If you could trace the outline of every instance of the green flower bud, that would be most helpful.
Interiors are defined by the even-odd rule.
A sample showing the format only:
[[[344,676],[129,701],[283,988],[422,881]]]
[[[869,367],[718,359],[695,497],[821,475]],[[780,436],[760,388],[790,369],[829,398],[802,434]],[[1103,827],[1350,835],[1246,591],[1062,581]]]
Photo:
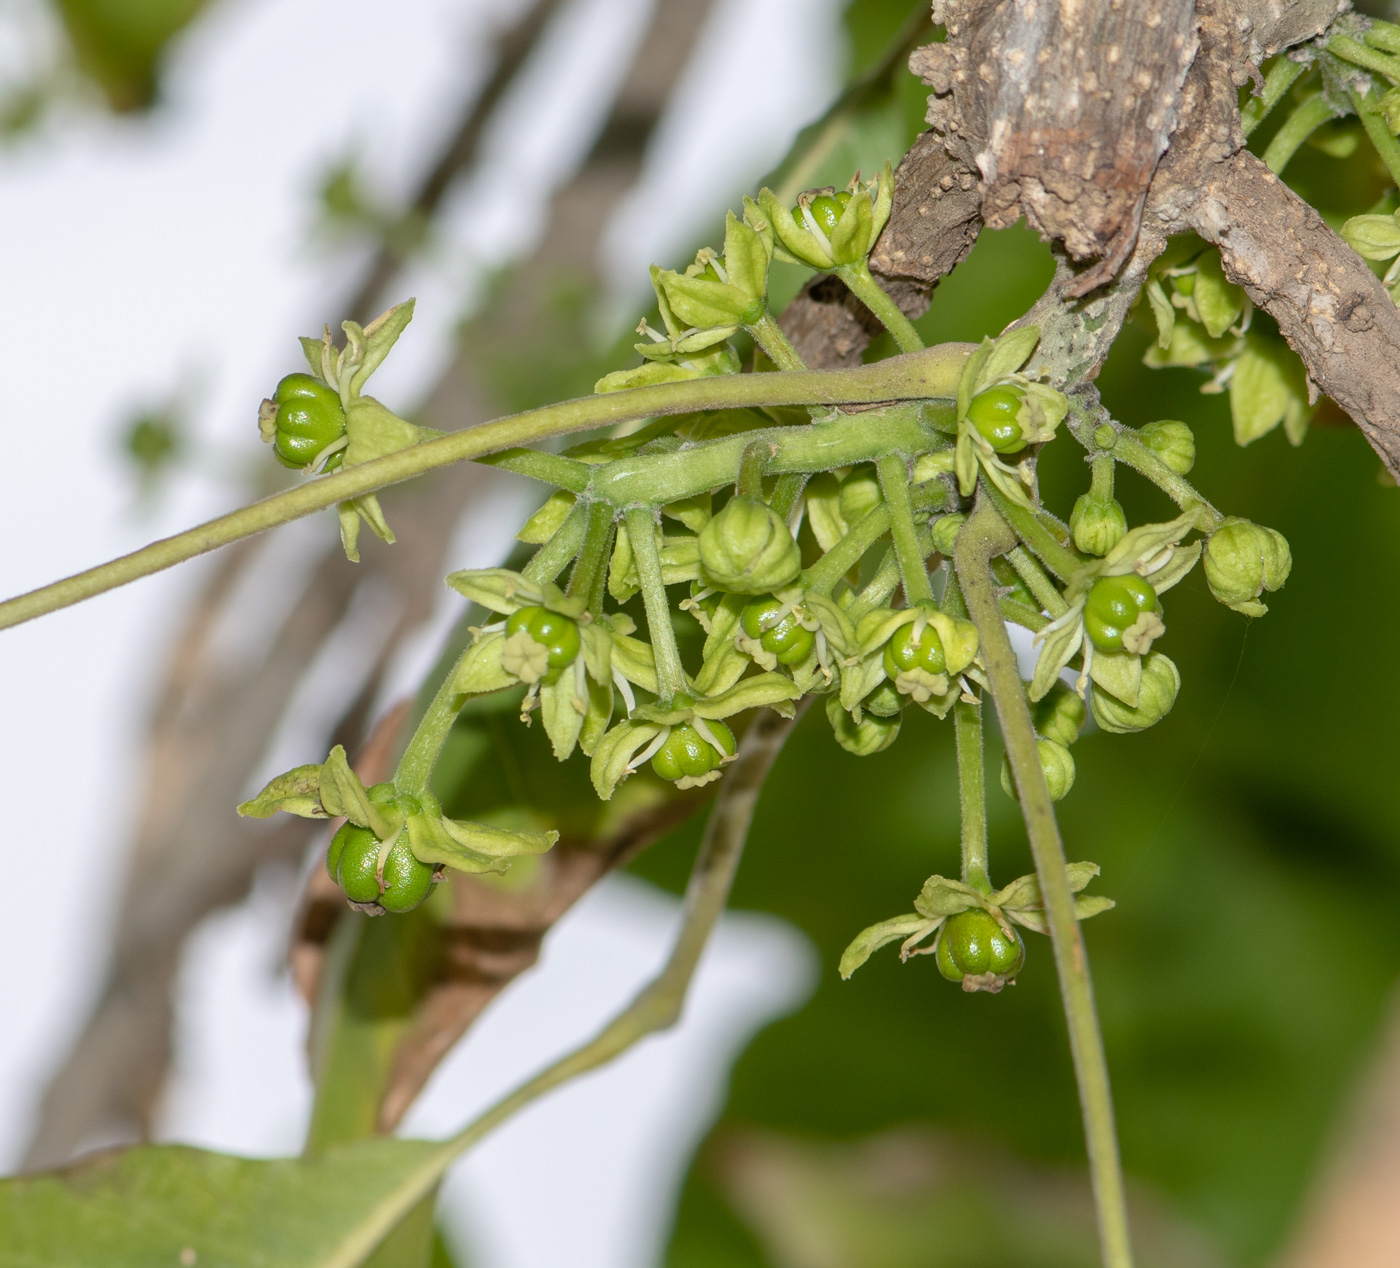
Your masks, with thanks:
[[[839,746],[860,757],[880,752],[889,747],[898,736],[901,720],[898,712],[892,717],[880,717],[866,710],[859,723],[855,722],[849,712],[841,706],[839,698],[835,695],[829,695],[826,704],[827,716]]]
[[[1169,658],[1157,651],[1144,656],[1138,706],[1130,707],[1106,692],[1096,688],[1092,692],[1092,713],[1100,728],[1111,733],[1122,734],[1143,730],[1159,721],[1171,711],[1180,688],[1180,676],[1176,666]]]
[[[1095,645],[1105,651],[1127,651],[1134,654],[1143,654],[1149,650],[1152,642],[1165,631],[1160,600],[1149,582],[1134,573],[1124,575],[1099,577],[1088,593],[1084,614],[1086,632]]]
[[[878,687],[869,693],[860,703],[861,710],[882,718],[896,718],[908,702],[908,697],[900,693],[892,681],[886,680]]]
[[[871,510],[883,501],[883,496],[873,464],[862,464],[852,470],[841,485],[838,501],[840,513],[847,525],[854,526]]]
[[[1111,450],[1117,445],[1118,434],[1114,427],[1108,424],[1100,424],[1095,429],[1092,436],[1095,445],[1100,449]]]
[[[302,469],[314,463],[322,452],[346,433],[346,417],[338,393],[305,372],[286,375],[278,384],[272,399],[263,402],[260,412],[260,429],[264,438],[272,443],[275,456],[283,465],[293,469]]]
[[[800,552],[784,521],[766,504],[737,494],[706,524],[699,536],[699,555],[705,581],[719,589],[738,594],[762,594],[785,587],[795,580],[801,568]]]
[[[1019,934],[1012,928],[1003,928],[991,914],[980,908],[970,908],[947,919],[939,931],[935,954],[940,973],[948,980],[962,983],[965,991],[985,990],[995,993],[1013,979],[1024,963],[1025,953]]]
[[[506,623],[506,638],[502,655],[502,666],[526,683],[557,681],[566,666],[571,665],[579,654],[581,641],[576,621],[540,606],[527,606],[510,615]]]
[[[1077,739],[1086,717],[1086,707],[1082,698],[1062,682],[1057,681],[1042,699],[1033,706],[1033,718],[1037,733],[1064,746],[1072,745]]]
[[[968,407],[967,416],[975,428],[997,453],[1014,453],[1024,448],[1026,442],[1018,416],[1026,394],[1024,389],[1014,385],[1004,385],[987,389],[973,398]]]
[[[1141,439],[1175,474],[1182,475],[1189,473],[1194,464],[1196,453],[1193,433],[1186,423],[1175,420],[1158,420],[1144,426],[1139,433]]]
[[[938,553],[951,558],[958,534],[967,518],[966,514],[954,513],[939,517],[932,525],[931,529],[934,546]]]
[[[1213,596],[1220,602],[1246,615],[1261,616],[1267,611],[1267,606],[1257,601],[1264,590],[1273,591],[1283,586],[1291,569],[1291,553],[1286,539],[1276,531],[1239,518],[1230,518],[1207,540],[1203,560],[1206,577]]]
[[[1092,491],[1080,496],[1073,507],[1069,522],[1074,545],[1082,552],[1098,556],[1105,556],[1127,532],[1126,515],[1116,499],[1095,497]]]
[[[769,596],[745,607],[741,614],[740,623],[745,635],[756,640],[782,664],[790,666],[799,664],[806,660],[815,645],[815,633],[805,628],[791,608],[775,597]]]
[[[1052,801],[1058,801],[1068,794],[1074,783],[1076,772],[1075,762],[1067,747],[1053,739],[1039,738],[1037,742],[1038,755]],[[1014,787],[1009,764],[1004,757],[1001,770],[1001,786],[1008,796],[1018,800]]]
[[[723,722],[710,720],[704,724],[719,745],[718,749],[701,735],[693,724],[683,723],[674,726],[652,759],[652,769],[660,778],[680,783],[684,788],[709,782],[709,777],[714,777],[724,760],[736,752],[733,733]]]

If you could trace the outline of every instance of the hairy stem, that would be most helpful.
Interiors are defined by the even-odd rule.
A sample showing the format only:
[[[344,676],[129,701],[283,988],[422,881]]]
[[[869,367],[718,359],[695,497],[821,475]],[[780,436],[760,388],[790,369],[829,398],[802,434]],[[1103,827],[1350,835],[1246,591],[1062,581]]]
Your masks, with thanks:
[[[806,472],[790,472],[779,477],[768,505],[785,521],[789,520],[809,478]]]
[[[1320,94],[1306,101],[1296,108],[1277,132],[1262,156],[1262,162],[1277,175],[1281,173],[1298,149],[1313,131],[1337,115],[1324,97]]]
[[[888,601],[901,580],[900,570],[895,550],[891,547],[886,552],[875,573],[846,610],[852,622],[857,623],[864,615],[883,605]]]
[[[1278,58],[1266,77],[1261,95],[1250,99],[1241,110],[1241,122],[1244,135],[1248,137],[1278,104],[1286,93],[1309,67],[1283,56]]]
[[[353,1268],[438,1181],[448,1166],[459,1156],[523,1108],[551,1090],[618,1057],[646,1036],[671,1027],[680,1018],[688,987],[713,928],[725,906],[762,785],[783,744],[806,707],[803,700],[791,720],[762,709],[739,743],[737,755],[720,785],[687,890],[681,926],[666,966],[599,1034],[502,1098],[436,1151],[404,1181],[393,1202],[387,1203],[376,1220],[359,1227],[323,1268]]]
[[[1085,949],[1069,883],[1062,843],[1038,754],[1035,733],[1015,655],[1000,614],[989,566],[992,558],[1015,545],[1014,535],[992,506],[984,500],[964,526],[955,549],[956,574],[971,617],[979,631],[982,655],[1034,859],[1053,947],[1079,1092],[1105,1268],[1132,1268],[1126,1205],[1107,1067],[1095,1006]]]
[[[1023,545],[1018,545],[1006,553],[1007,559],[1038,603],[1053,617],[1057,617],[1069,609],[1063,597],[1031,553]]]
[[[857,263],[838,267],[835,273],[883,325],[903,352],[914,352],[923,348],[924,344],[916,329],[887,293],[880,287],[871,274],[867,263],[863,260]]]
[[[593,607],[593,598],[600,577],[606,568],[613,531],[614,512],[612,507],[604,503],[591,503],[586,509],[586,524],[582,546],[569,581],[567,593],[571,596],[581,596]]]
[[[859,404],[952,397],[969,344],[948,344],[917,354],[850,369],[779,374],[722,376],[631,389],[563,402],[459,431],[305,483],[84,572],[0,603],[0,630],[90,598],[218,548],[351,499],[440,468],[554,436],[661,415],[758,406]]]
[[[672,624],[656,541],[654,513],[650,507],[634,507],[625,512],[625,522],[643,598],[655,661],[660,699],[667,703],[687,685]]]
[[[766,308],[758,322],[745,327],[769,358],[780,371],[804,371],[807,367],[770,312]]]
[[[1382,75],[1393,83],[1400,82],[1400,59],[1368,47],[1345,35],[1338,34],[1329,39],[1326,46],[1329,52],[1369,71]]]
[[[1377,99],[1369,92],[1364,96],[1353,88],[1349,94],[1353,107],[1361,121],[1373,146],[1389,171],[1394,182],[1400,186],[1400,144],[1392,133],[1378,106]]]
[[[909,473],[905,459],[897,454],[882,456],[876,466],[889,517],[891,534],[899,565],[907,604],[932,600],[932,592],[927,572],[926,557],[920,545],[909,493]]]
[[[764,440],[757,440],[747,445],[741,456],[735,486],[737,494],[755,501],[763,501],[763,492],[762,481],[767,462],[770,456],[770,447]]]
[[[840,540],[803,574],[803,587],[828,596],[841,577],[857,564],[871,546],[889,529],[890,520],[888,506],[883,502],[868,511]]]
[[[961,818],[961,880],[985,894],[992,891],[989,872],[985,792],[985,775],[981,705],[960,700],[954,707],[954,716]]]
[[[1032,511],[1012,501],[988,482],[983,482],[982,487],[995,505],[1002,518],[1013,528],[1016,534],[1062,581],[1066,581],[1082,567],[1082,560],[1058,540],[1048,527],[1043,524]]]

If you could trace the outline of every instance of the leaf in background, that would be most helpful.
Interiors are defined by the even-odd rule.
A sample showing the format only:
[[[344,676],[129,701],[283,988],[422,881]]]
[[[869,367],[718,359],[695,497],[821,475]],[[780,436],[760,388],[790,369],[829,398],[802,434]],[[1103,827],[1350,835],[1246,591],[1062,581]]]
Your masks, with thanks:
[[[207,0],[52,0],[71,43],[79,68],[100,87],[113,111],[126,112],[144,109],[152,105],[157,95],[161,59],[170,40],[200,13]]]

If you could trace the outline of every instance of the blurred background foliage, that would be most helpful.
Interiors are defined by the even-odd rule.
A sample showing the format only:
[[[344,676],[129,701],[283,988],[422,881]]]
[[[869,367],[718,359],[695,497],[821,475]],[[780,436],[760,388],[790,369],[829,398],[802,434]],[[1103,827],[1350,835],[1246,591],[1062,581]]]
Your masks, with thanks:
[[[1143,368],[1149,331],[1134,325],[1119,341],[1099,383],[1110,410],[1132,426],[1163,417],[1187,420],[1198,438],[1194,480],[1220,508],[1280,529],[1293,547],[1293,574],[1257,623],[1213,603],[1198,570],[1169,596],[1167,642],[1185,683],[1171,718],[1140,736],[1087,738],[1076,750],[1079,781],[1059,810],[1070,857],[1095,860],[1118,909],[1087,926],[1128,1172],[1137,1188],[1145,1263],[1265,1264],[1287,1237],[1302,1197],[1375,1034],[1400,968],[1400,849],[1394,828],[1393,737],[1400,685],[1385,656],[1400,619],[1400,597],[1383,579],[1400,571],[1400,500],[1357,430],[1325,412],[1299,450],[1276,432],[1244,451],[1234,446],[1226,397],[1200,395],[1198,372]],[[727,1104],[680,1194],[668,1261],[672,1268],[981,1268],[1047,1268],[1092,1262],[1092,1219],[1075,1176],[1083,1161],[1078,1110],[1048,943],[1034,936],[1017,987],[998,996],[963,995],[922,958],[903,965],[887,951],[843,984],[835,963],[855,931],[908,907],[925,875],[957,871],[957,801],[951,728],[912,710],[897,746],[861,760],[836,747],[820,710],[811,711],[780,760],[760,806],[734,904],[789,919],[818,946],[824,971],[809,1003],[759,1036],[735,1066]],[[511,355],[513,328],[483,317],[462,330],[500,408],[520,408],[588,391],[600,372],[631,361],[629,334],[601,351],[589,280],[555,284],[525,358]],[[201,9],[201,0],[54,0],[79,66],[117,111],[141,110],[156,100],[161,50]],[[920,329],[929,342],[995,334],[1036,300],[1052,272],[1048,248],[1018,228],[984,235],[970,259],[940,285]],[[902,154],[922,126],[923,87],[896,66],[803,161],[801,186],[838,183]],[[1289,180],[1329,215],[1366,210],[1384,181],[1351,154],[1344,126],[1300,155]],[[506,748],[476,743],[487,714],[465,716],[455,741],[459,785],[442,790],[458,814],[534,799],[493,772]],[[927,7],[922,0],[853,0],[845,12],[852,85],[871,73]],[[634,862],[633,873],[675,892],[683,885],[701,826],[692,821]],[[1016,812],[991,779],[992,861],[1002,883],[1032,867]],[[1041,465],[1045,501],[1064,516],[1089,477],[1071,444],[1052,446]],[[326,178],[328,212],[365,222],[364,202],[349,167]],[[1163,496],[1125,473],[1118,490],[1132,523],[1168,515]],[[549,792],[570,802],[583,784],[578,756]],[[797,292],[802,272],[774,271],[778,299]],[[166,454],[153,433],[132,436],[144,461]],[[503,717],[524,749],[544,743]]]

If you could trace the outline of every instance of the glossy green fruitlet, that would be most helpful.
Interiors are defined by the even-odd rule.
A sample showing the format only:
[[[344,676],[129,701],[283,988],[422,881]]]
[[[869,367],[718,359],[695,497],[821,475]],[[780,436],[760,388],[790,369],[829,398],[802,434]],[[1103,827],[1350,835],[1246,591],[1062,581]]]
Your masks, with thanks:
[[[968,417],[977,430],[997,453],[1014,453],[1025,447],[1024,435],[1017,417],[1025,395],[1021,389],[1013,386],[1001,386],[985,390],[972,399],[968,408]]]
[[[380,844],[370,830],[347,824],[337,832],[328,854],[328,870],[334,860],[333,877],[351,902],[370,903],[378,902],[381,888],[377,872]],[[342,842],[337,849],[336,841]]]
[[[779,663],[790,666],[802,663],[811,652],[815,644],[815,634],[804,627],[790,608],[775,597],[770,597],[745,606],[741,615],[741,626],[749,638],[757,640],[765,650],[773,654]]]
[[[507,638],[523,630],[547,652],[547,667],[542,675],[545,681],[556,681],[564,669],[578,657],[581,643],[577,625],[572,619],[539,606],[528,606],[518,610],[507,619],[506,628]]]
[[[652,769],[662,779],[673,781],[685,778],[698,779],[718,769],[724,759],[735,752],[734,735],[723,722],[707,720],[706,727],[719,743],[723,751],[719,751],[703,737],[693,725],[685,723],[673,726],[665,741],[653,756]]]
[[[892,680],[902,673],[918,669],[930,674],[943,674],[946,668],[945,656],[940,637],[932,625],[925,624],[920,637],[916,641],[914,634],[918,621],[898,627],[883,651],[885,671]]]
[[[1144,612],[1160,616],[1161,605],[1157,594],[1146,580],[1134,574],[1101,577],[1094,582],[1087,598],[1084,615],[1086,630],[1096,647],[1106,651],[1124,651],[1124,632],[1134,626]]]
[[[386,859],[383,871],[384,888],[378,899],[379,904],[390,913],[403,913],[414,909],[427,898],[433,887],[434,867],[420,861],[412,852],[407,832],[401,831]]]
[[[338,393],[305,373],[292,373],[283,378],[277,386],[273,399],[277,407],[275,419],[276,431],[273,446],[275,454],[284,465],[294,469],[302,469],[314,462],[323,450],[344,435],[346,424],[345,414]]]
[[[981,989],[998,990],[1021,969],[1025,957],[1024,946],[1014,928],[1009,934],[986,910],[973,908],[949,917],[939,932],[935,957],[941,973],[947,980],[964,983],[964,989]]]
[[[842,190],[832,195],[821,195],[812,199],[809,204],[810,211],[818,226],[828,238],[832,235],[840,218],[851,198],[850,192]],[[792,208],[793,217],[798,226],[804,229],[809,228],[800,203]]]

